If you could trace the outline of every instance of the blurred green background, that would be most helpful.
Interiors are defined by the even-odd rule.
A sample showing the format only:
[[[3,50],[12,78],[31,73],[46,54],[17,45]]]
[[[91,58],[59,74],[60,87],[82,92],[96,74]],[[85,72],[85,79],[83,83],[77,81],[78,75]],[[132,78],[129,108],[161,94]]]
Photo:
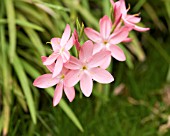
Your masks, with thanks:
[[[85,98],[80,92],[78,86],[75,100],[70,104],[64,95],[59,105],[55,107],[52,106],[52,99],[54,88],[42,89],[35,88],[32,84],[35,78],[49,71],[41,64],[41,56],[44,55],[48,56],[51,52],[50,45],[46,44],[53,37],[61,37],[66,24],[70,24],[73,30],[76,26],[77,16],[81,25],[82,21],[85,25],[99,30],[98,21],[105,14],[110,16],[111,6],[109,0],[16,0],[0,0],[0,134],[12,136],[54,136],[58,135],[62,136],[73,135],[96,136],[143,136],[170,135],[170,69],[170,0],[128,0],[127,4],[131,4],[130,14],[140,13],[142,20],[141,25],[152,28],[150,31],[143,33],[132,31],[129,36],[133,38],[133,42],[120,45],[125,52],[127,58],[126,62],[118,62],[112,59],[112,64],[108,69],[114,76],[116,80],[112,83],[107,85],[95,84],[91,98]]]

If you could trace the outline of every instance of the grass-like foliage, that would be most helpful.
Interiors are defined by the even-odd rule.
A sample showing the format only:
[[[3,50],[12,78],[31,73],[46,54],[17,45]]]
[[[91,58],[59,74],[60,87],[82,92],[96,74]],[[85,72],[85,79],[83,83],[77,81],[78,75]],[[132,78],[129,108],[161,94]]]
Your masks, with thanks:
[[[84,98],[80,92],[80,88],[76,85],[76,98],[71,104],[64,96],[57,107],[52,107],[52,99],[55,88],[51,88],[44,90],[35,88],[32,84],[35,78],[49,71],[41,64],[41,56],[44,55],[48,56],[51,52],[51,46],[45,43],[54,37],[61,37],[66,24],[70,24],[72,31],[75,27],[80,33],[82,25],[92,27],[97,30],[99,29],[98,20],[104,15],[111,17],[111,5],[109,0],[29,0],[0,0],[0,134],[12,136],[23,135],[42,135],[46,136],[61,135],[85,135],[110,136],[114,135],[129,136],[138,136],[169,135],[170,121],[169,117],[170,95],[170,45],[169,47],[170,40],[169,36],[170,30],[170,0],[157,0],[153,1],[141,0],[130,0],[128,1],[131,6],[130,13],[140,12],[143,24],[139,24],[141,27],[144,24],[152,30],[145,33],[131,32],[130,37],[134,40],[130,43],[126,43],[123,45],[119,45],[124,51],[127,59],[125,63],[118,63],[115,59],[108,69],[114,76],[116,80],[111,84],[103,85],[95,83],[92,96],[89,98]],[[86,35],[81,35],[83,39],[87,39]],[[73,48],[72,53],[75,53]]]

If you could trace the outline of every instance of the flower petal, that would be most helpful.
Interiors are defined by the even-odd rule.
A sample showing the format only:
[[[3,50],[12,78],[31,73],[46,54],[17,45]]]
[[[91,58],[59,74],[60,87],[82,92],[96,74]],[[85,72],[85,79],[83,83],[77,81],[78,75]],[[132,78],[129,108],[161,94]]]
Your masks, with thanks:
[[[51,65],[53,62],[54,64],[54,62],[57,58],[59,55],[58,53],[54,52],[42,63],[45,65]]]
[[[93,86],[93,82],[92,79],[88,74],[84,73],[82,76],[81,80],[80,81],[80,87],[82,91],[83,94],[87,97],[89,97],[91,95]]]
[[[104,48],[103,43],[96,43],[95,45],[94,43],[93,54],[93,55],[99,52]]]
[[[60,38],[53,38],[51,39],[51,43],[53,50],[54,51],[55,51],[60,49]]]
[[[99,66],[103,69],[104,69],[108,68],[110,64],[111,60],[111,56],[108,57],[107,56],[103,62],[105,62]]]
[[[69,39],[65,46],[66,51],[67,50],[70,50],[74,43],[74,36],[73,33],[70,39]]]
[[[93,46],[94,48],[92,41],[89,40],[85,42],[82,46],[79,53],[79,57],[81,61],[85,61],[92,56],[93,52]]]
[[[112,52],[108,51],[103,50],[97,53],[92,56],[91,60],[89,60],[88,65],[89,68],[96,67],[97,67],[103,64],[106,58],[109,57],[110,57],[111,53]]]
[[[126,15],[127,13],[126,5],[125,4],[125,0],[120,0],[120,7],[122,15]]]
[[[46,88],[56,85],[59,81],[59,79],[57,78],[52,78],[52,74],[45,74],[40,76],[34,80],[33,85],[40,88]]]
[[[66,63],[64,63],[64,67],[65,67],[69,69],[74,69],[72,70],[80,69],[82,66],[81,62],[76,58],[72,56],[70,56],[70,60]]]
[[[110,36],[110,40],[109,43],[113,44],[117,44],[121,42],[126,39],[128,35],[131,28],[125,26],[121,28],[115,33],[114,33]]]
[[[50,64],[52,65],[46,65],[47,69],[51,72],[53,72],[55,65],[55,63]],[[42,62],[44,63],[48,57],[44,56],[41,56]]]
[[[130,38],[127,37],[127,38],[122,41],[123,42],[127,43],[132,41],[134,39]]]
[[[125,61],[126,59],[126,57],[123,51],[119,46],[115,45],[111,45],[109,48],[110,48],[111,54],[113,57],[119,61]]]
[[[56,87],[54,94],[53,101],[53,106],[56,106],[60,101],[62,97],[63,89],[63,84],[61,81]]]
[[[77,84],[80,79],[81,75],[80,70],[70,70],[65,76],[64,81],[64,85],[68,87],[72,87]]]
[[[114,79],[112,75],[106,70],[101,68],[94,68],[90,70],[91,75],[93,80],[94,80],[100,83],[112,83],[110,82],[114,81]]]
[[[64,50],[62,54],[61,55],[63,62],[64,63],[66,63],[70,58],[70,52],[68,50]]]
[[[141,18],[134,15],[127,15],[126,17],[126,21],[127,20],[132,23],[135,24],[140,22],[141,20]]]
[[[100,27],[100,34],[102,35],[103,39],[107,39],[109,37],[112,27],[112,23],[108,16],[105,15],[103,18],[101,18],[99,23]]]
[[[91,40],[97,43],[101,41],[102,40],[99,32],[96,31],[91,28],[85,28],[84,31],[87,37]]]
[[[135,25],[135,27],[133,29],[140,32],[144,32],[150,30],[150,28],[145,28]]]
[[[61,56],[59,56],[55,64],[54,70],[53,73],[53,77],[56,77],[62,70],[63,66],[63,62]]]
[[[69,39],[71,31],[71,29],[69,25],[67,24],[61,39],[60,45],[63,46],[66,44]]]
[[[69,101],[72,102],[75,97],[75,91],[74,87],[68,87],[64,86],[64,91]]]

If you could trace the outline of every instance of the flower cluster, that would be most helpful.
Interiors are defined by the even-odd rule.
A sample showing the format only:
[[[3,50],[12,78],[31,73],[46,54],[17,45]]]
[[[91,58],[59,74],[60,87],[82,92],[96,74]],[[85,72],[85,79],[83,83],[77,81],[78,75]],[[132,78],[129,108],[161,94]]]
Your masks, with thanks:
[[[63,34],[61,38],[52,38],[50,43],[51,43],[53,51],[49,57],[42,56],[42,62],[48,69],[51,73],[43,75],[39,77],[34,81],[33,85],[40,88],[47,88],[56,85],[56,88],[54,93],[53,104],[55,106],[59,103],[63,93],[64,92],[70,102],[75,98],[75,91],[74,86],[80,81],[80,87],[83,94],[87,97],[91,96],[93,85],[93,80],[97,82],[106,84],[111,82],[115,80],[112,75],[106,70],[109,65],[111,61],[111,57],[112,57],[119,61],[125,61],[126,57],[122,49],[118,45],[119,43],[124,42],[129,42],[132,40],[128,36],[130,31],[133,30],[139,31],[141,32],[149,30],[149,28],[143,28],[136,25],[136,23],[139,23],[141,19],[138,14],[132,15],[126,14],[130,8],[126,9],[125,0],[121,0],[114,2],[111,0],[110,1],[113,7],[114,15],[113,13],[114,22],[106,15],[100,19],[99,24],[100,28],[100,32],[88,27],[84,29],[84,32],[90,40],[87,41],[81,46],[78,40],[78,35],[76,29],[71,36],[71,27],[67,24]],[[71,55],[69,51],[73,46],[75,44],[78,54],[78,58]]]

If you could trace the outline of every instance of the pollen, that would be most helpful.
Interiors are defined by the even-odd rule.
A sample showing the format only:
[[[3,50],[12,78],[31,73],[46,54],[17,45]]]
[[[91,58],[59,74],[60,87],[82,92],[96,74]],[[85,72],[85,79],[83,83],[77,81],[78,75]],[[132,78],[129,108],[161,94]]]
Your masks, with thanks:
[[[64,79],[65,75],[63,73],[60,78],[60,79]]]
[[[84,66],[83,65],[82,70],[87,70],[87,68],[88,67]]]
[[[102,42],[106,45],[108,42],[106,41]]]

